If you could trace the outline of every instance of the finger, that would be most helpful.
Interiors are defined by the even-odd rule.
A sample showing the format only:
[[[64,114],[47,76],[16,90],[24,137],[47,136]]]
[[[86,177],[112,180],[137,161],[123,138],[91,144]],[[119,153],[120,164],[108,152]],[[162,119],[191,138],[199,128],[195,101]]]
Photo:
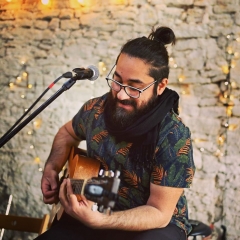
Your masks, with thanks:
[[[60,201],[62,205],[66,205],[68,201],[66,194],[66,179],[64,179],[60,187],[59,196]]]
[[[44,197],[43,195],[43,199],[44,203],[49,204],[57,203],[59,200],[58,195],[56,195],[52,197]]]
[[[57,190],[54,190],[50,191],[43,191],[44,197],[49,198],[53,197],[58,195],[58,191]]]
[[[68,178],[66,182],[67,188],[67,194],[70,194],[68,195],[73,194],[73,189],[72,188],[70,179]]]
[[[66,192],[68,200],[72,202],[70,203],[75,203],[73,202],[77,201],[77,197],[76,196],[73,192],[73,191],[70,179],[66,179]]]

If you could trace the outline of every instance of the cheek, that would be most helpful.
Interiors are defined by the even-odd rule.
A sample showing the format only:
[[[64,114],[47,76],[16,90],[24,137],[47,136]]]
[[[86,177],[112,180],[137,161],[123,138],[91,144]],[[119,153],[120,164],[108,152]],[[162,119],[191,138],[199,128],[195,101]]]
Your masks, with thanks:
[[[110,93],[114,99],[116,98],[117,94],[117,92],[111,89],[110,88]]]

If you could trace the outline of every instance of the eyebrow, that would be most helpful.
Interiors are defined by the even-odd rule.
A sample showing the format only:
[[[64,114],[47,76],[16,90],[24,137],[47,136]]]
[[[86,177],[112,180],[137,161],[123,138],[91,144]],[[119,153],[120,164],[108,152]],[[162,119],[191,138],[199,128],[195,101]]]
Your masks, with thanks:
[[[137,79],[128,79],[129,82],[136,83],[144,84],[141,80]],[[119,78],[122,79],[121,75],[115,71],[114,74],[115,75]]]

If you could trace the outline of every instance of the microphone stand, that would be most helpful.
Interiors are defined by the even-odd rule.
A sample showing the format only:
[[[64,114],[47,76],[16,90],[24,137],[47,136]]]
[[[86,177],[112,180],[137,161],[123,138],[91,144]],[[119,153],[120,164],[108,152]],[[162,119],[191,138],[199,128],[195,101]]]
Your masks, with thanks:
[[[79,76],[77,75],[75,75],[62,85],[62,86],[59,90],[37,109],[27,118],[21,123],[13,130],[6,136],[4,134],[4,137],[0,139],[0,148],[3,146],[13,137],[23,128],[33,119],[41,112],[51,103],[59,96],[65,91],[71,88],[76,82],[76,80],[80,80]]]

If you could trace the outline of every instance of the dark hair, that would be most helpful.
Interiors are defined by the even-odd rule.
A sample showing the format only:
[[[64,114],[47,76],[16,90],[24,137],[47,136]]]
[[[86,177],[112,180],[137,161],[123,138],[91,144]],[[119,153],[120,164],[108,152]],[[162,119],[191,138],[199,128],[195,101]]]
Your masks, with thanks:
[[[156,29],[152,28],[152,31],[148,37],[141,37],[131,40],[124,44],[121,50],[116,62],[117,62],[121,52],[133,57],[142,59],[146,63],[151,65],[152,67],[150,68],[149,75],[158,81],[155,85],[155,92],[158,84],[163,78],[168,78],[169,72],[169,58],[167,50],[165,45],[170,44],[175,44],[175,40],[176,41],[174,32],[170,28],[166,27],[160,27]]]

